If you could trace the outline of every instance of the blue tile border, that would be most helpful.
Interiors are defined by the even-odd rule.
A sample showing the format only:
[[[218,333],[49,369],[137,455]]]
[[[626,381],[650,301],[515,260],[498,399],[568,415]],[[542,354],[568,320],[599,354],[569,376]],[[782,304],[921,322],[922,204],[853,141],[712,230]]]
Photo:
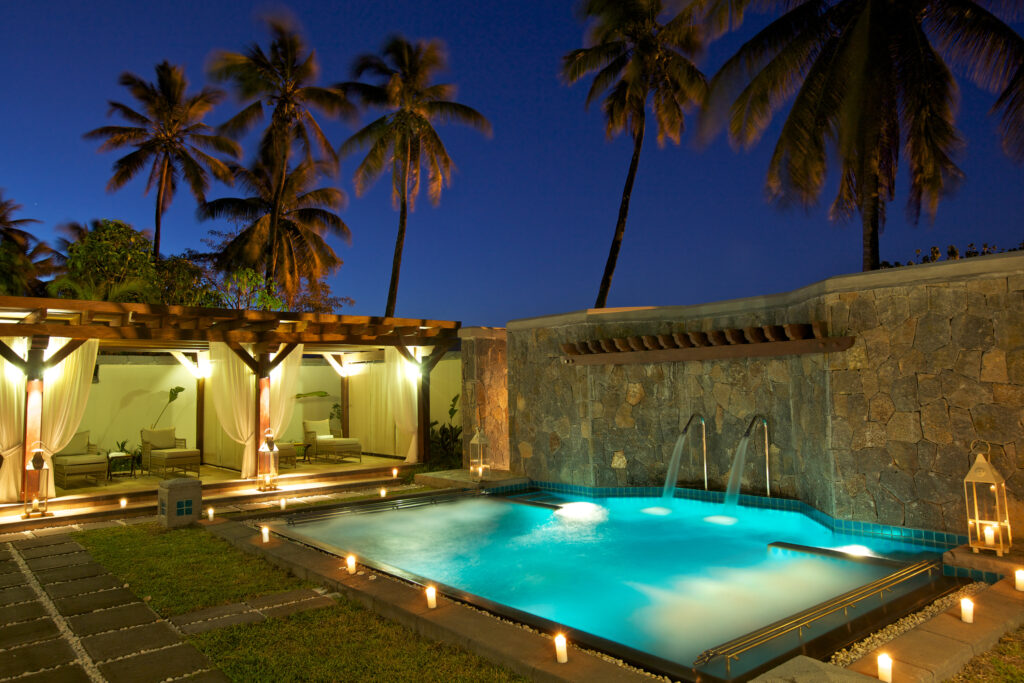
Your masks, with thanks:
[[[967,536],[931,530],[911,528],[852,520],[836,519],[803,501],[783,498],[771,498],[741,494],[739,498],[740,506],[797,512],[802,514],[832,531],[846,534],[887,538],[940,550],[945,550],[967,543]],[[487,489],[487,493],[498,494],[512,493],[532,488],[550,492],[593,498],[640,497],[659,497],[662,493],[663,487],[591,487],[554,482],[532,481],[528,484],[524,483]],[[718,503],[723,502],[725,495],[723,491],[708,491],[700,489],[676,488],[674,494],[676,498]],[[987,573],[973,572],[982,575]]]

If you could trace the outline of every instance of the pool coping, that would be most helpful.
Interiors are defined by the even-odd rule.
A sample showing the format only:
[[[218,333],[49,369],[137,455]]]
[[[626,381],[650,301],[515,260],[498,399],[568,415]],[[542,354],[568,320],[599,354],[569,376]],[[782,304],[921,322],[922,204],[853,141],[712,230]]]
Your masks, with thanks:
[[[556,664],[551,638],[440,595],[437,609],[429,609],[420,589],[361,564],[359,573],[350,575],[337,557],[274,534],[265,545],[258,530],[236,521],[217,518],[197,522],[200,526],[244,552],[258,556],[300,578],[323,585],[356,601],[379,615],[401,624],[432,640],[453,644],[536,681],[567,683],[584,680],[600,683],[650,683],[652,676],[569,644],[569,662]]]

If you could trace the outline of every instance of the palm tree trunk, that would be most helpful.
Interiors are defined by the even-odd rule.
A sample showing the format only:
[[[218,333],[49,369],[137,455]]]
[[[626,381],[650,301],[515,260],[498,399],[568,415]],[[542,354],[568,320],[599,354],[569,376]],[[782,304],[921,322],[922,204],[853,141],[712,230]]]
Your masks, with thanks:
[[[877,173],[869,176],[869,193],[865,197],[861,207],[862,229],[862,271],[879,270],[880,264],[879,232],[880,228],[880,209],[879,205],[880,199],[878,190]]]
[[[388,295],[384,317],[393,317],[396,305],[399,277],[406,230],[408,207],[408,182],[410,166],[410,145],[407,139],[406,145],[400,202],[399,228],[395,248]]]
[[[154,262],[158,262],[160,258],[161,230],[162,216],[164,209],[165,190],[166,186],[169,160],[165,154],[162,162],[160,180],[157,193],[155,218],[154,227],[153,258]]]
[[[289,147],[285,145],[277,150],[279,156],[281,167],[278,174],[278,181],[274,190],[270,230],[268,237],[268,252],[266,256],[267,260],[265,266],[265,281],[268,286],[273,281],[276,270],[276,254],[278,243],[278,229],[280,218],[283,193],[283,187],[286,181],[289,158]]]
[[[621,246],[628,213],[630,199],[635,179],[644,136],[645,121],[642,113],[638,129],[634,135],[634,149],[621,200],[616,227],[594,308],[605,308],[611,283]]]

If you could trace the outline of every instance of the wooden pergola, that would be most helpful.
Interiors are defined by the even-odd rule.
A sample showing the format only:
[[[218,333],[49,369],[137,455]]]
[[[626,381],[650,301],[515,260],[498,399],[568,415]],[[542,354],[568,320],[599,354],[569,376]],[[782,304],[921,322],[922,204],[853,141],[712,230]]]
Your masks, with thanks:
[[[309,353],[341,354],[368,347],[394,346],[406,360],[420,367],[417,389],[418,424],[417,439],[421,462],[429,460],[429,372],[456,342],[460,322],[294,312],[255,311],[43,298],[0,296],[0,337],[23,337],[29,340],[26,360],[0,341],[0,356],[26,374],[24,453],[26,464],[31,456],[30,445],[40,437],[43,372],[61,361],[90,339],[97,339],[100,350],[184,352],[206,350],[211,342],[224,342],[253,371],[256,390],[257,443],[269,423],[270,372],[301,343]],[[44,356],[50,337],[68,338],[67,344],[48,358]],[[416,360],[409,347],[433,346],[430,355]],[[200,403],[202,399],[202,379],[198,379]],[[252,344],[251,353],[241,344]]]

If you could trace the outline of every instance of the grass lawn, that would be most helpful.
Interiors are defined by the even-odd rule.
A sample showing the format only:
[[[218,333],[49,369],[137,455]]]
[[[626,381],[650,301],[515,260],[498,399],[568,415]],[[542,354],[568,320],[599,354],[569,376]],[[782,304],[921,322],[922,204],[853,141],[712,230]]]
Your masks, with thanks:
[[[338,605],[259,623],[228,627],[191,637],[190,641],[234,681],[315,681],[332,682],[336,681],[377,683],[381,681],[439,682],[458,681],[502,682],[527,680],[460,649],[428,640],[403,626],[388,621],[343,598]]]
[[[1002,682],[1008,683],[1024,681],[1024,628],[1008,634],[1001,638],[996,647],[989,651],[973,658],[964,669],[952,680],[958,683],[979,682],[991,683]]]
[[[150,606],[164,617],[191,612],[202,608],[242,601],[248,598],[310,585],[255,557],[247,555],[197,527],[166,530],[156,524],[137,524],[123,527],[112,527],[75,533],[73,537],[90,551],[93,557],[112,573],[122,578],[139,597],[151,596]]]

